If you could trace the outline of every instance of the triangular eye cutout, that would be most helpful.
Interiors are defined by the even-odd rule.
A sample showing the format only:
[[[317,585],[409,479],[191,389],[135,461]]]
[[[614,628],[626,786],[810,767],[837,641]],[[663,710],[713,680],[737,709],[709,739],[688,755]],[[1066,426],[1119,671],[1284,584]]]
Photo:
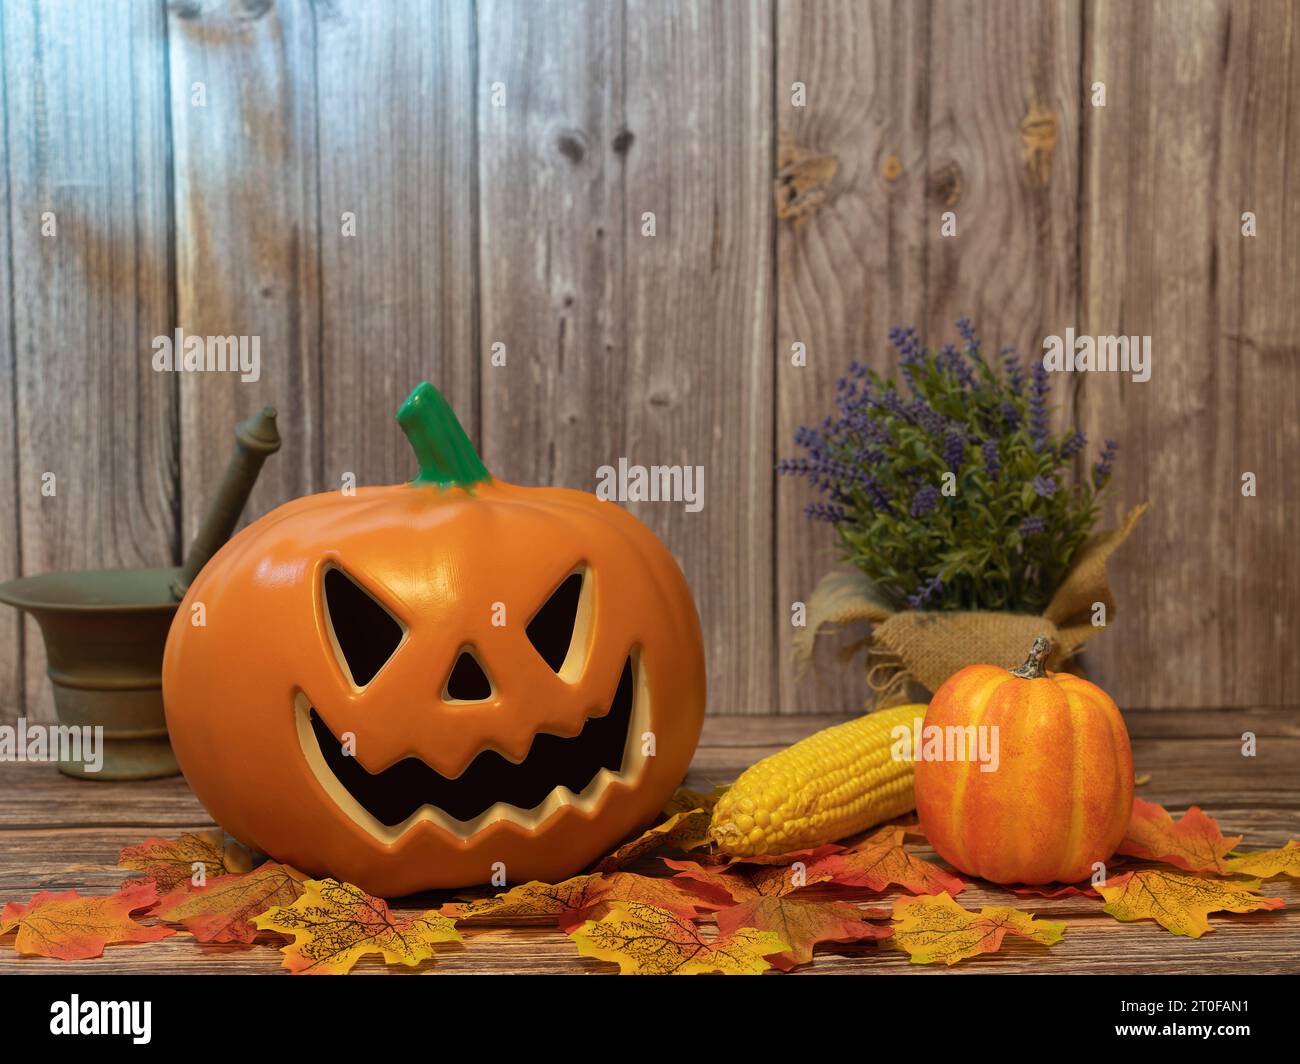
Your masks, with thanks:
[[[554,672],[559,673],[564,665],[573,641],[584,582],[584,571],[573,572],[564,580],[532,618],[526,629],[528,639]]]
[[[324,572],[323,583],[327,617],[341,662],[355,687],[366,687],[403,641],[404,627],[373,597],[340,569],[331,566]]]
[[[487,700],[492,694],[491,684],[480,664],[470,652],[462,651],[459,655],[445,686],[443,698],[448,701],[478,702]]]

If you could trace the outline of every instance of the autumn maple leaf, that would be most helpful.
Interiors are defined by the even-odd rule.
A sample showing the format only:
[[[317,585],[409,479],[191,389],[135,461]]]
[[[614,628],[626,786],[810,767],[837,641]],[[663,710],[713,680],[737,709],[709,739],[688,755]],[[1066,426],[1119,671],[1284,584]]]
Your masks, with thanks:
[[[1018,895],[1035,895],[1047,898],[1056,898],[1071,895],[1077,895],[1096,898],[1101,896],[1090,882],[1077,884],[1065,884],[1057,883],[1008,885],[1006,889]]]
[[[846,846],[836,843],[827,843],[816,847],[800,849],[777,855],[764,855],[737,857],[729,858],[729,864],[783,865],[787,866],[797,862],[808,865],[833,854],[845,852]]]
[[[937,895],[897,900],[893,909],[895,946],[910,954],[912,962],[922,964],[942,961],[948,965],[979,954],[998,951],[1008,933],[1050,946],[1060,941],[1065,931],[1065,923],[1037,920],[1030,914],[1009,907],[984,907],[978,913],[963,909],[945,892]]]
[[[1300,842],[1291,839],[1282,849],[1264,850],[1235,854],[1228,859],[1226,863],[1230,872],[1250,875],[1262,878],[1271,878],[1278,875],[1286,875],[1292,877],[1300,877]]]
[[[288,866],[274,862],[266,862],[251,872],[226,875],[209,880],[204,887],[181,886],[161,898],[155,915],[164,920],[183,924],[199,942],[253,942],[257,932],[250,919],[273,907],[289,905],[304,892],[305,875]]]
[[[708,940],[696,924],[664,909],[640,903],[615,902],[600,921],[588,921],[570,933],[581,955],[618,964],[621,974],[760,974],[771,966],[765,958],[791,948],[774,933],[744,927]]]
[[[153,882],[130,881],[111,896],[82,897],[74,889],[61,893],[39,892],[26,905],[9,901],[0,912],[0,938],[16,929],[15,949],[20,953],[69,960],[89,959],[101,956],[107,944],[157,941],[176,933],[165,926],[145,926],[130,918],[132,912],[152,907],[157,902],[157,889]]]
[[[697,896],[716,907],[720,904],[725,907],[763,897],[780,897],[831,878],[829,872],[798,867],[770,866],[748,867],[744,865],[716,866],[705,865],[695,862],[664,858],[663,863],[675,871],[675,878],[688,881],[691,889]]]
[[[1146,869],[1115,876],[1097,887],[1107,903],[1102,910],[1124,922],[1151,918],[1174,934],[1197,938],[1213,929],[1206,918],[1209,912],[1224,911],[1239,913],[1282,908],[1284,899],[1262,897],[1255,893],[1262,885],[1259,880],[1235,881],[1163,869]]]
[[[1162,806],[1135,797],[1129,829],[1116,852],[1172,865],[1192,872],[1211,871],[1221,873],[1229,872],[1225,856],[1241,840],[1241,836],[1223,837],[1216,821],[1194,806],[1190,807],[1177,824]]]
[[[734,865],[723,868],[665,858],[664,863],[677,872],[675,878],[686,880],[700,897],[713,905],[720,899],[728,899],[732,903],[720,908],[715,917],[720,932],[727,934],[746,927],[776,933],[791,949],[770,959],[773,966],[785,970],[810,962],[817,943],[866,941],[888,937],[891,931],[865,921],[868,914],[854,906],[839,901],[792,896],[802,889],[830,880],[830,872],[796,867]]]
[[[445,905],[438,912],[459,922],[478,921],[491,923],[544,921],[556,924],[567,933],[591,917],[598,917],[612,902],[637,902],[650,904],[691,921],[701,909],[716,908],[683,884],[667,878],[653,878],[625,872],[576,876],[555,885],[538,882],[525,883],[489,899]]]
[[[860,887],[881,892],[894,884],[916,894],[926,895],[944,892],[954,896],[965,888],[964,881],[944,869],[909,852],[904,845],[907,828],[889,825],[849,849],[818,860],[808,867],[809,874],[823,876],[835,884]]]
[[[435,944],[461,940],[453,920],[432,911],[404,920],[394,918],[384,900],[375,898],[354,885],[331,879],[306,881],[304,893],[290,905],[276,907],[252,919],[258,929],[274,931],[293,938],[293,942],[282,948],[285,968],[296,974],[345,974],[366,954],[380,953],[386,963],[413,966],[433,956]]]
[[[711,814],[719,799],[729,788],[723,784],[708,792],[701,792],[686,788],[678,788],[666,804],[662,812],[665,817],[670,817],[678,813],[700,810]]]
[[[815,946],[824,943],[845,943],[884,939],[893,934],[892,929],[867,922],[864,911],[851,904],[837,901],[809,900],[780,895],[754,898],[719,912],[715,918],[720,934],[730,936],[748,928],[771,932],[790,946],[789,951],[768,958],[773,966],[785,971],[812,961]]]
[[[156,883],[160,892],[166,892],[192,880],[197,870],[201,870],[205,879],[228,874],[247,873],[252,867],[251,856],[245,848],[232,840],[228,842],[220,828],[196,833],[188,833],[175,840],[151,838],[140,844],[124,848],[120,853],[118,867],[144,872],[145,879]]]
[[[605,873],[617,871],[643,855],[665,847],[686,851],[699,847],[708,840],[708,828],[712,813],[702,807],[672,813],[666,820],[620,846],[596,865],[595,871]]]

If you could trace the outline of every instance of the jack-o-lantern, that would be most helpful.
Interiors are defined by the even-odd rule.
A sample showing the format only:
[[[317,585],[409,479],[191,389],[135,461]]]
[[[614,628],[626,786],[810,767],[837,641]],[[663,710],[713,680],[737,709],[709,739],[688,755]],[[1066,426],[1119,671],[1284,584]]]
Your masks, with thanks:
[[[486,882],[501,870],[510,881],[555,880],[576,872],[653,818],[683,778],[698,740],[705,704],[704,660],[698,618],[688,587],[672,556],[646,526],[616,505],[574,490],[512,486],[490,477],[441,394],[425,382],[404,403],[397,418],[419,458],[420,474],[409,484],[318,494],[285,504],[244,529],[213,558],[190,587],[169,635],[162,673],[170,739],[189,784],[214,818],[238,839],[309,873],[337,876],[382,896]]]

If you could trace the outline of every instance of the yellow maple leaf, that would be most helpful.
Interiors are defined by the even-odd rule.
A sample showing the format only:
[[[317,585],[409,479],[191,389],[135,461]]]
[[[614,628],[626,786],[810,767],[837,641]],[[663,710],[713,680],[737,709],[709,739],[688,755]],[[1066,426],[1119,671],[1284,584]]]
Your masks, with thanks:
[[[1038,921],[1030,914],[1008,907],[984,907],[978,913],[961,908],[946,891],[938,894],[897,901],[893,907],[894,937],[887,941],[910,954],[912,963],[927,964],[941,961],[949,965],[979,954],[999,951],[1006,934],[1010,933],[1047,946],[1060,942],[1065,930],[1064,922]]]
[[[765,957],[790,951],[790,947],[774,933],[745,927],[706,941],[698,925],[667,910],[641,903],[613,902],[607,915],[598,921],[588,921],[569,934],[582,955],[618,964],[621,974],[672,974],[676,975],[718,973],[730,975],[759,974],[772,967]]]
[[[1235,881],[1164,869],[1146,869],[1115,876],[1095,887],[1106,901],[1103,911],[1124,922],[1153,919],[1172,933],[1197,938],[1214,929],[1205,917],[1211,911],[1228,911],[1240,913],[1281,908],[1285,902],[1280,898],[1265,898],[1255,893],[1262,885],[1259,880]]]
[[[1293,877],[1300,877],[1300,842],[1291,839],[1286,846],[1280,849],[1254,851],[1229,857],[1227,864],[1228,871],[1263,878],[1270,878],[1282,874]]]
[[[676,790],[663,809],[663,815],[667,817],[683,812],[689,812],[700,809],[711,814],[719,799],[729,788],[725,785],[721,785],[708,792],[702,792],[683,787]]]
[[[433,956],[435,944],[462,940],[453,920],[432,911],[404,920],[395,919],[382,899],[374,898],[354,885],[331,879],[305,881],[303,894],[289,906],[278,906],[252,919],[257,929],[274,931],[293,938],[293,942],[282,948],[285,968],[296,974],[345,974],[366,954],[380,953],[386,963],[413,966]]]
[[[579,875],[553,885],[536,881],[521,884],[491,898],[454,903],[442,907],[439,912],[460,922],[471,921],[491,923],[544,922],[557,924],[561,931],[571,931],[589,917],[599,915],[596,910],[615,902],[637,902],[655,905],[689,920],[694,918],[697,909],[714,907],[694,895],[684,884],[672,878],[648,877],[626,872]]]
[[[636,838],[625,843],[607,856],[597,865],[595,871],[605,873],[616,871],[643,855],[663,847],[671,847],[685,851],[699,847],[708,841],[708,829],[712,813],[700,807],[675,813],[663,822],[649,829]]]

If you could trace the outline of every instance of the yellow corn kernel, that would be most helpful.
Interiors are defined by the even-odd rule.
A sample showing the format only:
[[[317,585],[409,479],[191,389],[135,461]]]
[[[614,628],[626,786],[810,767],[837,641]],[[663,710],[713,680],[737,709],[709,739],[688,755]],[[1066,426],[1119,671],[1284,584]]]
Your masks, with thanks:
[[[757,763],[745,771],[715,805],[709,835],[721,851],[736,856],[775,855],[839,840],[915,808],[913,763],[893,757],[893,730],[901,725],[910,729],[925,715],[926,705],[911,704],[877,712],[822,730]]]

